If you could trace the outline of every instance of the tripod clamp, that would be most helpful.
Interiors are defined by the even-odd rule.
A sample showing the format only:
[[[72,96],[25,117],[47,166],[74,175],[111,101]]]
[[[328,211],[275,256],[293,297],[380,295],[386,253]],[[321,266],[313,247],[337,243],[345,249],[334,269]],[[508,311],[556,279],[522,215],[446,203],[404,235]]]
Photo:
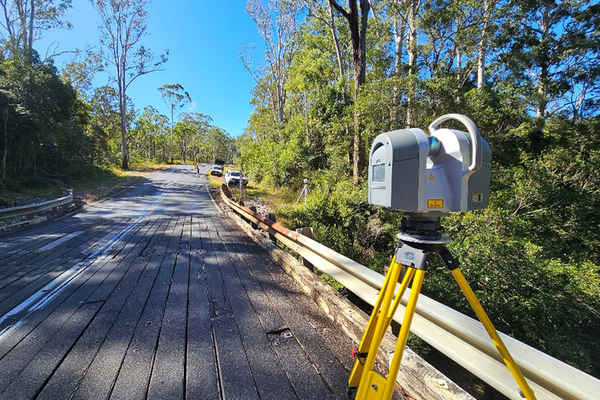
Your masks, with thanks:
[[[436,216],[426,217],[418,215],[410,215],[406,218],[402,220],[401,231],[397,236],[399,243],[395,253],[395,258],[396,262],[405,266],[420,270],[424,270],[428,259],[432,253],[439,253],[449,267],[450,264],[458,266],[458,262],[447,249],[445,245],[450,242],[450,238],[440,233],[440,217]]]
[[[399,264],[416,269],[422,270],[426,269],[426,264],[431,254],[436,253],[440,256],[446,266],[449,270],[453,270],[459,267],[459,262],[452,254],[445,245],[449,240],[444,242],[440,241],[436,243],[417,243],[406,241],[400,238],[400,242],[395,252],[395,259]],[[402,234],[398,234],[399,238]]]

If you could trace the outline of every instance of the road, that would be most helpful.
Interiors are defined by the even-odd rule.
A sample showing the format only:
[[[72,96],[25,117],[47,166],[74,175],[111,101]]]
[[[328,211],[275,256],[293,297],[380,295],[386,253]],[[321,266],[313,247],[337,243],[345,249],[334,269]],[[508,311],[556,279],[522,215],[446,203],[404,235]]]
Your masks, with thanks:
[[[352,343],[269,257],[230,220],[219,213],[207,191],[205,174],[197,175],[191,166],[178,167],[153,173],[142,182],[112,198],[92,204],[76,215],[0,239],[0,399],[344,399]]]

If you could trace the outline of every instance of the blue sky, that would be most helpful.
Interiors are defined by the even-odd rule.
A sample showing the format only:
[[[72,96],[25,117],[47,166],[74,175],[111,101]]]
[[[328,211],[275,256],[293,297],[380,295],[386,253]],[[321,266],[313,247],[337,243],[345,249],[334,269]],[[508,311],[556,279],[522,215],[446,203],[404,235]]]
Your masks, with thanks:
[[[166,114],[168,110],[156,89],[164,83],[181,83],[192,97],[193,103],[183,110],[201,112],[212,116],[215,124],[234,136],[242,135],[252,108],[249,103],[253,81],[239,59],[241,45],[256,45],[255,60],[262,60],[262,41],[251,18],[245,12],[245,0],[227,0],[215,2],[184,0],[152,0],[149,7],[148,36],[144,45],[159,53],[168,48],[171,56],[163,71],[139,77],[127,92],[139,109],[151,104]],[[74,27],[70,30],[56,30],[45,32],[43,37],[35,46],[42,56],[54,44],[58,44],[60,50],[82,49],[99,43],[99,18],[88,0],[75,0],[66,18]],[[72,59],[72,54],[56,58],[55,64],[60,68]],[[105,73],[96,76],[94,86],[107,84],[109,77]]]

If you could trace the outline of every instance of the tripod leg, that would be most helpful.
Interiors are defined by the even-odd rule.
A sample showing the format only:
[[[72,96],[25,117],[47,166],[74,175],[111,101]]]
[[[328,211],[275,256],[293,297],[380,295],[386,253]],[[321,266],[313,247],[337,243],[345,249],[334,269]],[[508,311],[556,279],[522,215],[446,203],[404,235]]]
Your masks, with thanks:
[[[495,346],[500,354],[513,377],[517,383],[526,399],[531,400],[537,399],[524,377],[519,367],[514,360],[507,349],[488,316],[481,305],[459,268],[451,269],[452,274],[478,318],[482,323]]]
[[[403,353],[406,346],[408,335],[416,307],[417,302],[421,289],[424,278],[425,270],[416,270],[416,271],[411,290],[397,342],[395,347],[394,356],[391,363],[384,391],[381,399],[386,400],[391,399],[397,375],[402,358]]]
[[[388,309],[388,314],[385,319],[380,325],[384,329],[377,332],[377,346],[372,346],[365,366],[369,369],[364,373],[360,382],[356,399],[361,400],[375,399],[382,400],[389,400],[392,395],[397,374],[404,347],[405,346],[416,303],[422,283],[424,274],[424,270],[418,270],[415,272],[414,268],[409,267],[402,283],[402,287],[406,288],[410,279],[414,276],[413,284],[399,337],[395,348],[395,352],[387,378],[383,377],[376,372],[372,370],[378,348],[385,330],[391,321],[392,309]]]
[[[389,325],[396,311],[407,288],[409,283],[412,279],[415,273],[415,268],[408,268],[405,272],[400,288],[394,300],[394,302],[386,317],[387,319],[386,325]]]
[[[359,386],[365,365],[365,360],[371,352],[374,346],[376,354],[381,338],[377,339],[378,326],[384,323],[395,287],[401,269],[401,265],[397,264],[394,257],[391,262],[382,287],[380,290],[378,298],[372,312],[359,346],[357,357],[352,371],[349,378],[348,385],[350,388]]]

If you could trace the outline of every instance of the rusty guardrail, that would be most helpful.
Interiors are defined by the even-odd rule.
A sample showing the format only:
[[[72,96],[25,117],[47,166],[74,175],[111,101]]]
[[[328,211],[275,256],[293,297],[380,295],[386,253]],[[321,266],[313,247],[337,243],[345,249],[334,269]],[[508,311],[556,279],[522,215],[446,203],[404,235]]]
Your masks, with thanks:
[[[426,296],[421,293],[411,328],[412,332],[450,358],[509,398],[515,400],[522,399],[519,389],[480,322]],[[384,276],[332,250],[318,242],[268,219],[235,202],[221,189],[222,198],[231,209],[248,221],[261,227],[276,239],[311,263],[314,267],[334,278],[360,298],[371,305],[375,304],[379,290],[384,282]],[[566,399],[589,400],[597,398],[600,392],[600,380],[507,335],[502,332],[498,332],[520,368],[538,399]],[[410,292],[408,288],[394,317],[395,322],[401,323]]]

